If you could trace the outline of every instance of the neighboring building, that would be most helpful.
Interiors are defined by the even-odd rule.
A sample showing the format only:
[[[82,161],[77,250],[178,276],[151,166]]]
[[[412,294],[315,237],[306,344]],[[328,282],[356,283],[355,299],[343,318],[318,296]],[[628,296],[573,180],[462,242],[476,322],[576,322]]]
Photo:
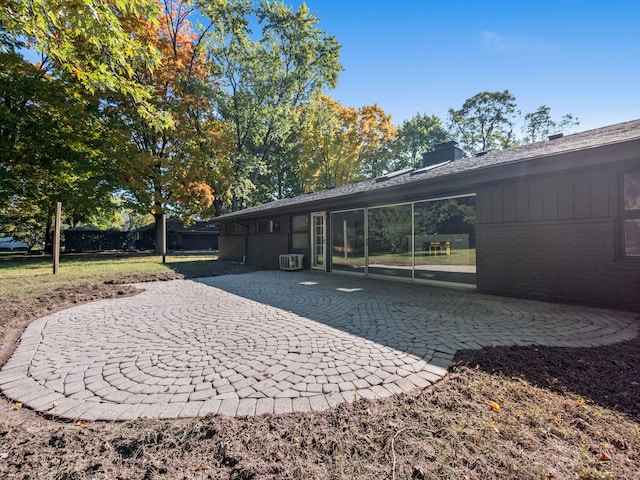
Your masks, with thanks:
[[[426,155],[424,168],[397,172],[354,184],[280,200],[219,217],[214,221],[221,226],[220,257],[277,269],[280,254],[293,253],[304,254],[305,267],[330,272],[476,288],[479,292],[548,300],[599,304],[640,309],[640,119],[564,137],[558,134],[545,141],[463,159],[454,142],[439,145],[438,151]]]
[[[185,228],[184,222],[177,218],[170,218],[166,220],[167,232],[167,249],[172,250],[195,251],[209,251],[218,249],[218,237],[219,231],[218,227],[209,222],[201,221],[197,221]],[[141,250],[153,249],[155,245],[155,223],[153,223],[139,228],[134,231],[134,236],[135,248]]]

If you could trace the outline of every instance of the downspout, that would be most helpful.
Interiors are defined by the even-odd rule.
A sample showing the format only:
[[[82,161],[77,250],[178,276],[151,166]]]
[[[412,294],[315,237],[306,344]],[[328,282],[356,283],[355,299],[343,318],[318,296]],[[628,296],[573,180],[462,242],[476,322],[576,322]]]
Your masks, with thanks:
[[[236,220],[236,224],[240,225],[246,229],[246,234],[244,235],[244,239],[245,247],[243,259],[241,264],[244,265],[246,264],[246,258],[248,254],[248,242],[249,230],[249,226],[248,224],[244,224]]]

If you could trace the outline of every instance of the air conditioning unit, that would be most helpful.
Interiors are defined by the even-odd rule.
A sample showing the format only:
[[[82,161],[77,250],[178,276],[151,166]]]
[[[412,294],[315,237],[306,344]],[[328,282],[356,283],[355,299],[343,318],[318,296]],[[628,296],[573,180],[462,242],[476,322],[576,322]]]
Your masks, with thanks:
[[[303,269],[303,254],[286,254],[282,255],[279,255],[279,262],[280,270],[288,271],[299,270]]]

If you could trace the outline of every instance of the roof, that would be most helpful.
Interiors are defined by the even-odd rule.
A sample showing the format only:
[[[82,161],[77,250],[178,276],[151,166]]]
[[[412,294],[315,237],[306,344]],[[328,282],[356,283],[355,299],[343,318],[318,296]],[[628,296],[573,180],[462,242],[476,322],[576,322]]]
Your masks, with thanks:
[[[612,145],[640,139],[640,119],[565,136],[512,148],[487,153],[481,156],[468,157],[415,170],[408,169],[355,183],[289,198],[280,199],[257,206],[231,213],[215,218],[213,222],[217,222],[265,213],[275,210],[288,209],[296,207],[312,209],[315,204],[320,204],[330,200],[337,201],[342,198],[361,195],[371,192],[408,187],[417,182],[427,182],[437,180],[444,180],[448,177],[465,173],[469,173],[511,164],[534,161],[538,159]]]

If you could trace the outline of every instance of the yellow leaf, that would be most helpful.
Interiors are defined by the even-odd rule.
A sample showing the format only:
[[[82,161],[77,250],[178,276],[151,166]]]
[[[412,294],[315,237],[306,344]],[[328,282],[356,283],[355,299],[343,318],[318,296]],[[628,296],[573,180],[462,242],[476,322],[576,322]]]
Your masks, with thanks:
[[[489,401],[488,403],[491,409],[495,411],[496,412],[500,412],[500,408],[501,409],[500,405],[495,402]]]
[[[562,423],[562,419],[561,419],[557,417],[556,418],[555,416],[554,421],[556,424],[556,425],[560,426]]]
[[[22,407],[22,403],[20,402],[15,402],[11,407],[12,410],[17,410],[21,408]]]
[[[86,426],[87,423],[86,420],[77,420],[76,423],[76,425],[81,427]]]

